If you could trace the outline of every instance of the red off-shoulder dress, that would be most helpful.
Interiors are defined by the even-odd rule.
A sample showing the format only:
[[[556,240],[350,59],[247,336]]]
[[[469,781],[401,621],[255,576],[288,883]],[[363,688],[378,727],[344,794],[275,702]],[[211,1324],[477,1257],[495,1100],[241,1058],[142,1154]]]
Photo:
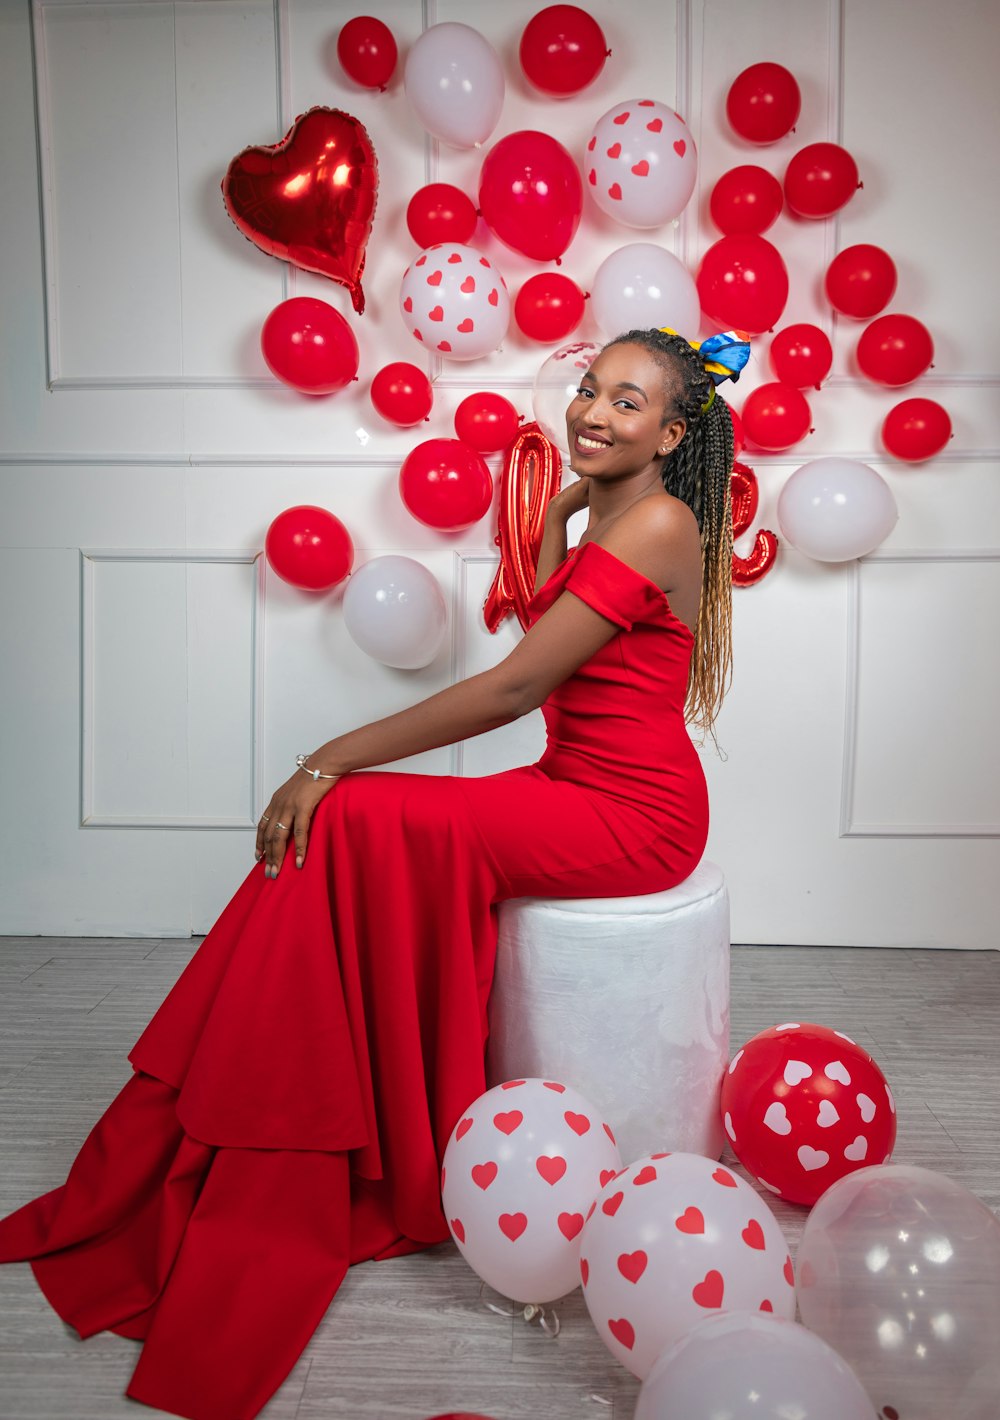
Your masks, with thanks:
[[[339,781],[315,810],[305,866],[286,861],[276,881],[255,865],[128,1056],[135,1073],[92,1130],[63,1184],[0,1221],[0,1261],[30,1260],[39,1284],[59,1315],[85,1337],[107,1329],[145,1342],[126,1393],[137,1400],[194,1420],[250,1420],[282,1383],[322,1318],[350,1264],[419,1250],[449,1237],[439,1189],[440,1164],[452,1127],[483,1090],[488,1000],[496,955],[496,903],[513,897],[599,897],[654,893],[683,881],[701,858],[709,825],[705,779],[682,717],[693,637],[657,586],[593,541],[570,554],[530,604],[535,619],[567,590],[612,622],[620,631],[544,703],[548,746],[538,763],[477,779],[358,771]]]

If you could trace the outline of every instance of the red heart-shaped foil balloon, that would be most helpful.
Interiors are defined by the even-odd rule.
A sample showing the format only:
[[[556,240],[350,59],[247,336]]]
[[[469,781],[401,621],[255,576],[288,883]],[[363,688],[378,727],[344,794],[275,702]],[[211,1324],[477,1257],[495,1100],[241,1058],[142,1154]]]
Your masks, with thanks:
[[[264,252],[335,280],[349,289],[356,312],[365,310],[361,279],[377,196],[378,164],[367,130],[356,118],[340,110],[317,106],[300,116],[279,144],[245,148],[230,164],[221,186],[227,211],[239,230]]]

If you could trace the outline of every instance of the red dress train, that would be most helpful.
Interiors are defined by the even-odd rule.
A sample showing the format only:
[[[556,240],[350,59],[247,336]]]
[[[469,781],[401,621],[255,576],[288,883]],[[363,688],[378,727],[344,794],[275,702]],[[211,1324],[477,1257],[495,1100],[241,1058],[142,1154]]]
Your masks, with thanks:
[[[538,764],[476,779],[364,771],[341,779],[316,809],[305,866],[297,871],[289,855],[276,881],[253,868],[130,1053],[134,1074],[89,1134],[64,1184],[0,1221],[0,1261],[28,1260],[55,1311],[84,1337],[105,1329],[145,1341],[127,1395],[192,1420],[250,1420],[285,1379],[326,1311],[350,1263],[420,1250],[449,1236],[438,1189],[441,1160],[454,1123],[485,1088],[484,1051],[496,944],[496,903],[511,897],[622,896],[660,891],[685,879],[704,852],[708,816],[704,776],[682,719],[692,638],[660,589],[594,542],[570,555],[531,603],[537,617],[567,588],[618,626],[619,633],[545,702],[548,747]]]

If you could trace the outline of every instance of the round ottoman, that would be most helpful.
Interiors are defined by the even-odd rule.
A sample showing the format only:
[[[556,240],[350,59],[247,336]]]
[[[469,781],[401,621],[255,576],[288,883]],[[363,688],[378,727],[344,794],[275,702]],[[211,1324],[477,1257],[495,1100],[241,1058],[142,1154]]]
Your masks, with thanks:
[[[513,1078],[538,1077],[563,1081],[588,1097],[612,1126],[624,1163],[658,1150],[685,1151],[720,1158],[724,1141],[717,1103],[729,1052],[729,903],[723,874],[717,865],[705,861],[678,887],[648,896],[593,899],[512,899],[500,904],[497,961],[488,1010],[490,1030],[486,1061],[488,1088]]]

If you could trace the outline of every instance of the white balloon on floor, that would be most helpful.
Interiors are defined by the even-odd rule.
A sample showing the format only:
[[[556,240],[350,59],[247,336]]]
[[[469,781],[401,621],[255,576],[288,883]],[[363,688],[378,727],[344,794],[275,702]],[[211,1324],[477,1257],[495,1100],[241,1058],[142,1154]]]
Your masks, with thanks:
[[[631,243],[612,252],[598,268],[591,287],[592,309],[599,327],[610,339],[630,329],[669,327],[689,339],[696,338],[701,323],[701,305],[694,279],[678,258],[664,248],[652,243]]]
[[[840,562],[860,558],[873,550],[889,535],[898,518],[897,505],[888,484],[873,468],[858,460],[833,456],[819,458],[801,466],[787,480],[778,497],[777,514],[780,531],[791,545],[808,557],[821,561]]]
[[[564,458],[568,457],[568,439],[566,423],[566,411],[579,386],[580,380],[600,352],[601,346],[590,342],[572,342],[561,347],[548,356],[539,369],[534,382],[532,400],[534,417],[546,437],[562,451]]]
[[[351,637],[365,653],[386,665],[404,669],[417,669],[427,665],[437,656],[447,627],[447,608],[439,583],[428,569],[413,559],[398,554],[375,557],[356,569],[348,580],[343,597],[344,622]]]
[[[796,1420],[874,1420],[873,1406],[856,1375],[832,1347],[795,1322],[766,1315],[738,1312],[713,1317],[696,1325],[658,1358],[642,1385],[634,1420],[714,1420],[725,1415],[726,1420],[774,1420],[795,1415]]]

